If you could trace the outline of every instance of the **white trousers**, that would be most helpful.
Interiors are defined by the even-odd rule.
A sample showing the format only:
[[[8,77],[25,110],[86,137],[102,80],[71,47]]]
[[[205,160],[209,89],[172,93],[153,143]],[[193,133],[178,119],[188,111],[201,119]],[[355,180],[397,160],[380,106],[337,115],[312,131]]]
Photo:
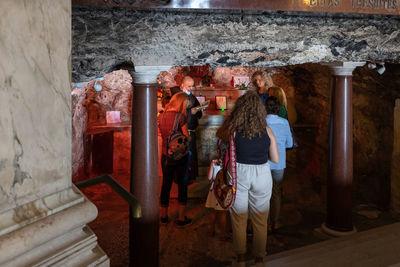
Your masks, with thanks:
[[[270,168],[268,163],[257,165],[253,165],[237,163],[237,184],[236,199],[234,205],[230,210],[233,234],[233,249],[236,254],[246,254],[246,235],[248,214],[249,210],[253,229],[253,253],[255,257],[264,257],[266,253],[267,233],[267,222],[269,210],[272,187],[272,178]]]

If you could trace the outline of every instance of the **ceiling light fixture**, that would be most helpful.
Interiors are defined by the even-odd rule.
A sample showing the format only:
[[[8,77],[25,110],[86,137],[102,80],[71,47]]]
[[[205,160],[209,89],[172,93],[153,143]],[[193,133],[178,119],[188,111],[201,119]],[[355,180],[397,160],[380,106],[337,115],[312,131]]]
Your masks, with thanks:
[[[102,77],[100,78],[93,79],[95,80],[94,89],[98,92],[102,90],[102,85],[97,83],[100,81],[102,81],[105,79]]]
[[[385,72],[386,68],[385,69],[385,64],[384,62],[381,63],[381,67],[376,71],[381,75]]]
[[[374,69],[381,75],[385,72],[386,68],[385,67],[385,62],[381,61],[377,61],[373,62],[368,62],[368,64],[367,65],[369,69]]]

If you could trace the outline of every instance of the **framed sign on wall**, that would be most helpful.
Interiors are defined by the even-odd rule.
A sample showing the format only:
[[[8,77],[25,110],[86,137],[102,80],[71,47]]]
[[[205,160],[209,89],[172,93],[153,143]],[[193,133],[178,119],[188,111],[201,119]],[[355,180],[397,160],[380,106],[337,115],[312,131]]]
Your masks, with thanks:
[[[215,96],[215,105],[217,110],[226,110],[227,108],[227,97],[225,96]]]

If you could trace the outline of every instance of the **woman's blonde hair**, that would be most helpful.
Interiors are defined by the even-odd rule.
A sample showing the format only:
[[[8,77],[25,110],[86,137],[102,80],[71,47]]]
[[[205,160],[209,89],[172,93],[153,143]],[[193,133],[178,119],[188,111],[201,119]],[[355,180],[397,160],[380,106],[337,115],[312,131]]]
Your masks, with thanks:
[[[281,104],[281,105],[285,106],[286,109],[287,107],[287,100],[286,95],[284,91],[281,87],[275,86],[273,86],[269,88],[268,91],[269,96],[274,96],[278,99]]]
[[[262,132],[266,130],[266,111],[261,99],[255,91],[250,90],[240,97],[237,100],[230,116],[228,120],[228,125],[229,133],[238,132],[242,134],[246,138],[250,139],[257,136],[261,136]]]
[[[258,88],[256,81],[256,76],[261,76],[262,79],[265,83],[265,85],[268,89],[268,86],[273,85],[273,82],[271,77],[264,71],[258,71],[254,72],[251,78],[251,81],[253,85],[257,90]]]
[[[188,96],[187,94],[183,92],[180,92],[173,95],[170,101],[166,106],[165,108],[165,112],[168,111],[174,111],[179,112],[183,114],[186,114],[186,110],[187,106]]]

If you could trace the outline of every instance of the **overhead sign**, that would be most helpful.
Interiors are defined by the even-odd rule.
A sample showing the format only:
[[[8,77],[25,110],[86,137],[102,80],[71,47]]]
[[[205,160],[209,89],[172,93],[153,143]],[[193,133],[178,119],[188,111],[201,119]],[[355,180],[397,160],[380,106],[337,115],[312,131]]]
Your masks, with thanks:
[[[227,0],[229,1],[221,0],[152,0],[143,1],[131,0],[72,0],[73,5],[107,6],[111,7],[116,6],[142,8],[162,8],[185,9],[224,9],[247,10],[297,11],[314,12],[343,13],[380,14],[391,15],[400,15],[400,0]]]

